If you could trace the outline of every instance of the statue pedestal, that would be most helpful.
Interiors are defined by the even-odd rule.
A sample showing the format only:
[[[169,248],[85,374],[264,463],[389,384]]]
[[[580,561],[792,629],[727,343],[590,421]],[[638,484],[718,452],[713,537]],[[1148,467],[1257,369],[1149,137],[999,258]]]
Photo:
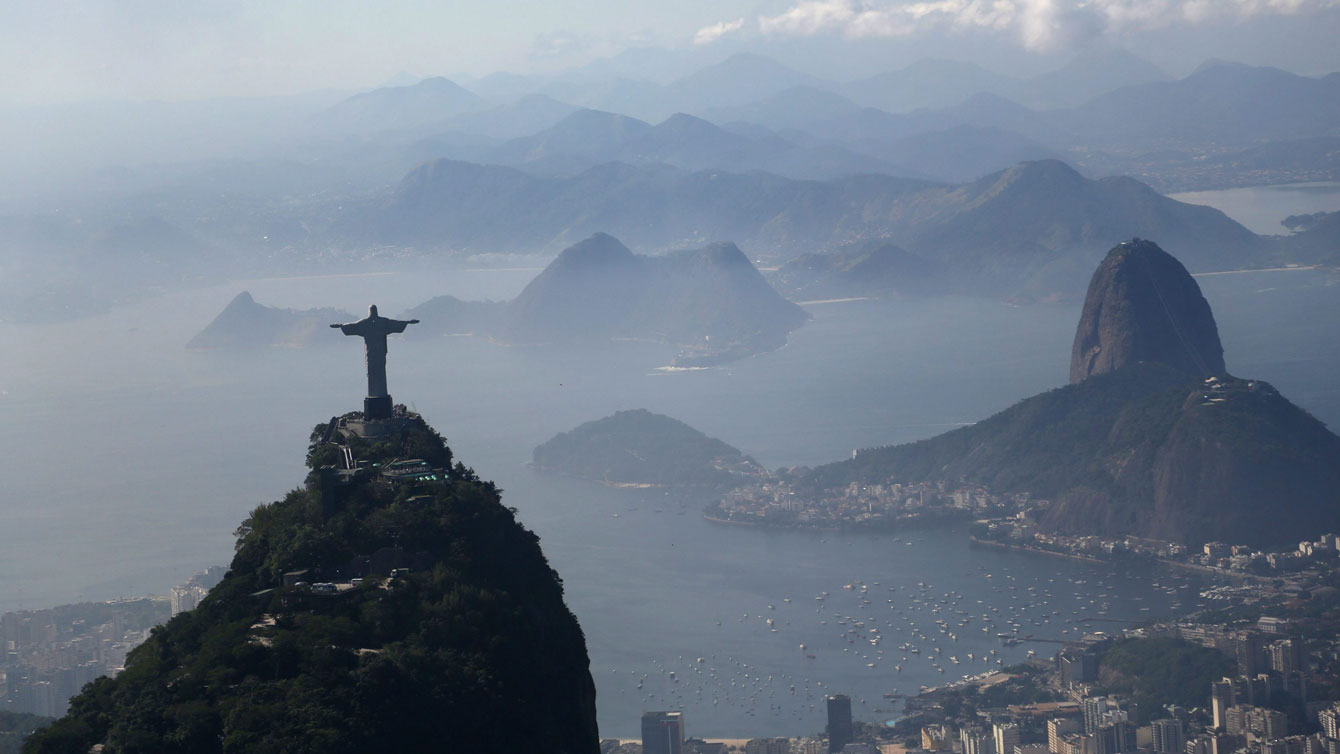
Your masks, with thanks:
[[[390,419],[392,417],[393,409],[392,398],[388,395],[382,396],[364,398],[364,419],[370,421]]]
[[[350,419],[342,427],[345,431],[366,439],[376,439],[390,436],[399,431],[409,423],[406,419],[388,419],[370,420]]]

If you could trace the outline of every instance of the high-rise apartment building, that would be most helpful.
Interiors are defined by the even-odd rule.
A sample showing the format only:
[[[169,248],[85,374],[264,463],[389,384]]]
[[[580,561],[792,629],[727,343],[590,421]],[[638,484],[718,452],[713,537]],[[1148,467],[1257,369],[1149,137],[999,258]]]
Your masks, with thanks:
[[[1185,746],[1185,738],[1183,725],[1181,720],[1174,718],[1166,718],[1152,721],[1151,725],[1152,733],[1152,744],[1156,754],[1184,754]]]
[[[827,713],[829,744],[829,752],[840,752],[846,744],[851,742],[853,738],[853,731],[850,696],[841,694],[836,694],[827,697]]]
[[[1063,754],[1063,738],[1066,734],[1078,732],[1079,728],[1078,721],[1072,718],[1055,718],[1048,721],[1047,725],[1048,739],[1048,751],[1052,754]]]
[[[1015,746],[1019,744],[1021,740],[1020,727],[1015,723],[996,723],[993,727],[993,747],[995,754],[1014,754]]]
[[[993,735],[978,728],[965,727],[960,730],[961,754],[994,754]]]
[[[685,734],[683,714],[681,711],[654,711],[644,713],[641,720],[642,746],[644,754],[684,754],[684,746]]]

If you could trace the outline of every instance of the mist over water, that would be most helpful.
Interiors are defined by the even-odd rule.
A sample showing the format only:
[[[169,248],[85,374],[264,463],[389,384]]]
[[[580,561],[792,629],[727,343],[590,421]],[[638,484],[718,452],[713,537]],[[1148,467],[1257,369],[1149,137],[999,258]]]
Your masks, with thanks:
[[[1063,385],[1078,308],[1067,305],[1013,307],[982,299],[849,301],[807,307],[814,318],[780,350],[707,371],[665,372],[673,348],[629,342],[605,351],[502,347],[476,338],[393,339],[388,364],[392,396],[416,408],[445,435],[459,458],[502,487],[505,500],[539,536],[588,637],[604,735],[633,735],[642,709],[684,707],[693,735],[739,736],[812,733],[822,727],[822,695],[831,689],[853,694],[860,720],[894,717],[884,691],[910,691],[995,665],[965,659],[995,651],[1006,664],[1055,645],[1002,646],[993,637],[1006,613],[1040,637],[1059,638],[1097,590],[1112,619],[1138,619],[1194,600],[1194,591],[1168,594],[1151,586],[1149,574],[969,547],[961,529],[910,530],[891,537],[713,527],[698,516],[707,500],[678,493],[618,490],[525,469],[532,448],[558,432],[621,409],[644,408],[671,415],[743,449],[770,468],[839,460],[858,447],[910,441],[980,419],[1036,392]],[[436,294],[509,299],[536,273],[525,269],[430,276],[400,274],[251,281],[156,298],[100,316],[65,324],[0,327],[0,346],[15,356],[0,366],[0,447],[6,468],[0,541],[0,611],[163,591],[201,568],[231,559],[232,531],[251,508],[301,483],[307,434],[315,423],[359,406],[363,387],[362,348],[332,334],[329,345],[236,352],[188,352],[183,345],[242,289],[263,303],[298,308],[332,304],[358,313],[369,302],[393,314]],[[1340,347],[1332,337],[1340,309],[1334,286],[1321,273],[1299,271],[1208,276],[1199,280],[1218,318],[1230,372],[1267,380],[1333,427],[1340,419]],[[848,645],[833,615],[878,614],[886,657],[868,669],[874,648],[860,640]],[[928,603],[947,595],[976,620],[953,642],[938,632]],[[912,626],[944,643],[941,676],[925,659],[930,643],[911,634]],[[1030,603],[1029,586],[1050,591],[1046,609]],[[905,640],[921,646],[921,660],[900,661]],[[866,606],[844,584],[871,584]],[[1080,578],[1103,588],[1082,590],[1057,586]],[[988,632],[978,616],[998,608]]]

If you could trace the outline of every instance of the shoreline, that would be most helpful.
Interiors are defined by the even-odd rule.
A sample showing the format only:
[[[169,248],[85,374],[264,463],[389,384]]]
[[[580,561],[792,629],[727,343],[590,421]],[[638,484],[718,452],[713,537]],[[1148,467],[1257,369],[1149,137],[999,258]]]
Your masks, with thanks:
[[[981,546],[1063,558],[1096,564],[1116,564],[1120,562],[1113,559],[1105,559],[1074,553],[1059,552],[1015,544],[982,539],[969,535],[970,545]],[[1253,574],[1227,572],[1209,567],[1159,558],[1140,558],[1139,562],[1148,563],[1171,568],[1190,571],[1205,576],[1226,579],[1241,582],[1266,580]]]
[[[1318,270],[1320,265],[1315,265],[1274,267],[1266,268],[1250,268],[1192,273],[1192,278],[1267,272],[1282,272]]]
[[[782,530],[804,530],[820,532],[836,532],[841,530],[837,527],[827,528],[823,527],[771,525],[752,521],[739,521],[714,517],[704,511],[702,518],[711,523],[732,526],[763,529]]]
[[[541,473],[558,475],[566,478],[595,483],[608,487],[618,489],[660,489],[682,491],[713,491],[726,488],[725,486],[707,482],[699,483],[671,483],[628,481],[615,481],[574,473],[555,467],[549,467],[537,465],[532,461],[526,461],[522,465],[529,470]]]
[[[1102,564],[1111,563],[1112,561],[1079,554],[1059,552],[990,540],[984,540],[969,534],[970,545],[1023,552],[1056,557],[1096,564]]]
[[[710,507],[701,514],[703,519],[713,523],[773,530],[829,532],[842,532],[858,534],[898,534],[907,530],[965,523],[965,519],[961,519],[949,517],[925,519],[919,518],[899,519],[891,524],[871,525],[828,526],[824,527],[798,523],[794,524],[779,524],[766,522],[725,519],[712,515]]]

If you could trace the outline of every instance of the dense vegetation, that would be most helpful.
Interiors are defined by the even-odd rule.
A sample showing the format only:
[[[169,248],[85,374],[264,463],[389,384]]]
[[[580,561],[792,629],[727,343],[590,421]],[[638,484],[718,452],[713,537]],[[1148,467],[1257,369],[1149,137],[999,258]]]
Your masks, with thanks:
[[[594,692],[581,628],[563,603],[561,582],[545,561],[536,536],[519,525],[494,486],[459,464],[436,479],[398,485],[374,478],[336,489],[334,499],[323,501],[319,483],[290,492],[283,500],[256,508],[238,529],[237,551],[229,573],[196,610],[176,616],[130,655],[126,670],[115,679],[99,678],[72,701],[70,714],[30,739],[25,752],[83,752],[102,742],[107,752],[328,752],[452,750],[473,751],[520,750],[542,740],[555,751],[595,751]],[[416,416],[409,427],[390,442],[360,445],[358,456],[382,465],[396,458],[429,458],[445,467],[452,457],[444,442]],[[284,573],[306,568],[312,581],[337,581],[367,555],[367,579],[334,595],[282,584]],[[377,565],[410,561],[428,565],[400,575]],[[318,442],[311,459],[322,460]]]
[[[79,622],[86,626],[97,626],[117,621],[128,627],[148,627],[156,625],[167,619],[170,614],[170,604],[166,598],[146,598],[119,600],[115,602],[87,602],[58,606],[34,612],[39,612],[50,615],[52,622],[61,625],[69,625]]]
[[[983,485],[999,493],[1026,492],[1053,502],[1039,517],[1043,528],[1064,533],[1120,537],[1127,534],[1192,543],[1219,540],[1264,547],[1286,545],[1340,524],[1340,510],[1334,506],[1333,490],[1340,486],[1340,438],[1264,382],[1225,378],[1214,388],[1156,363],[1138,363],[1027,399],[979,423],[920,442],[862,451],[855,458],[797,473],[797,492],[811,495],[855,481],[865,483],[939,481]],[[1284,504],[1263,507],[1261,500],[1279,500]]]
[[[1129,696],[1139,707],[1139,724],[1163,716],[1163,706],[1174,704],[1186,708],[1205,707],[1209,701],[1211,683],[1235,673],[1236,665],[1234,660],[1221,652],[1182,640],[1165,638],[1149,639],[1128,638],[1118,640],[1106,648],[1100,656],[1100,679],[1107,690]]]
[[[1120,426],[1122,437],[1151,437],[1167,433],[1172,412],[1181,401],[1189,384],[1184,376],[1157,365],[1142,365],[1033,396],[983,421],[923,441],[862,451],[853,459],[816,468],[803,481],[817,488],[836,487],[852,480],[872,484],[888,480],[910,482],[941,479],[979,483],[998,491],[1028,491],[1041,496],[1053,495],[1074,485],[1096,481],[1091,465],[1107,446],[1115,427]]]
[[[25,738],[38,728],[50,723],[51,719],[30,714],[0,711],[0,754],[18,754]]]
[[[534,449],[533,462],[537,468],[559,471],[576,476],[610,482],[668,485],[699,484],[726,484],[739,480],[740,473],[761,473],[761,468],[737,449],[672,418],[639,409],[618,412],[609,417],[583,424],[571,431],[560,434]]]

